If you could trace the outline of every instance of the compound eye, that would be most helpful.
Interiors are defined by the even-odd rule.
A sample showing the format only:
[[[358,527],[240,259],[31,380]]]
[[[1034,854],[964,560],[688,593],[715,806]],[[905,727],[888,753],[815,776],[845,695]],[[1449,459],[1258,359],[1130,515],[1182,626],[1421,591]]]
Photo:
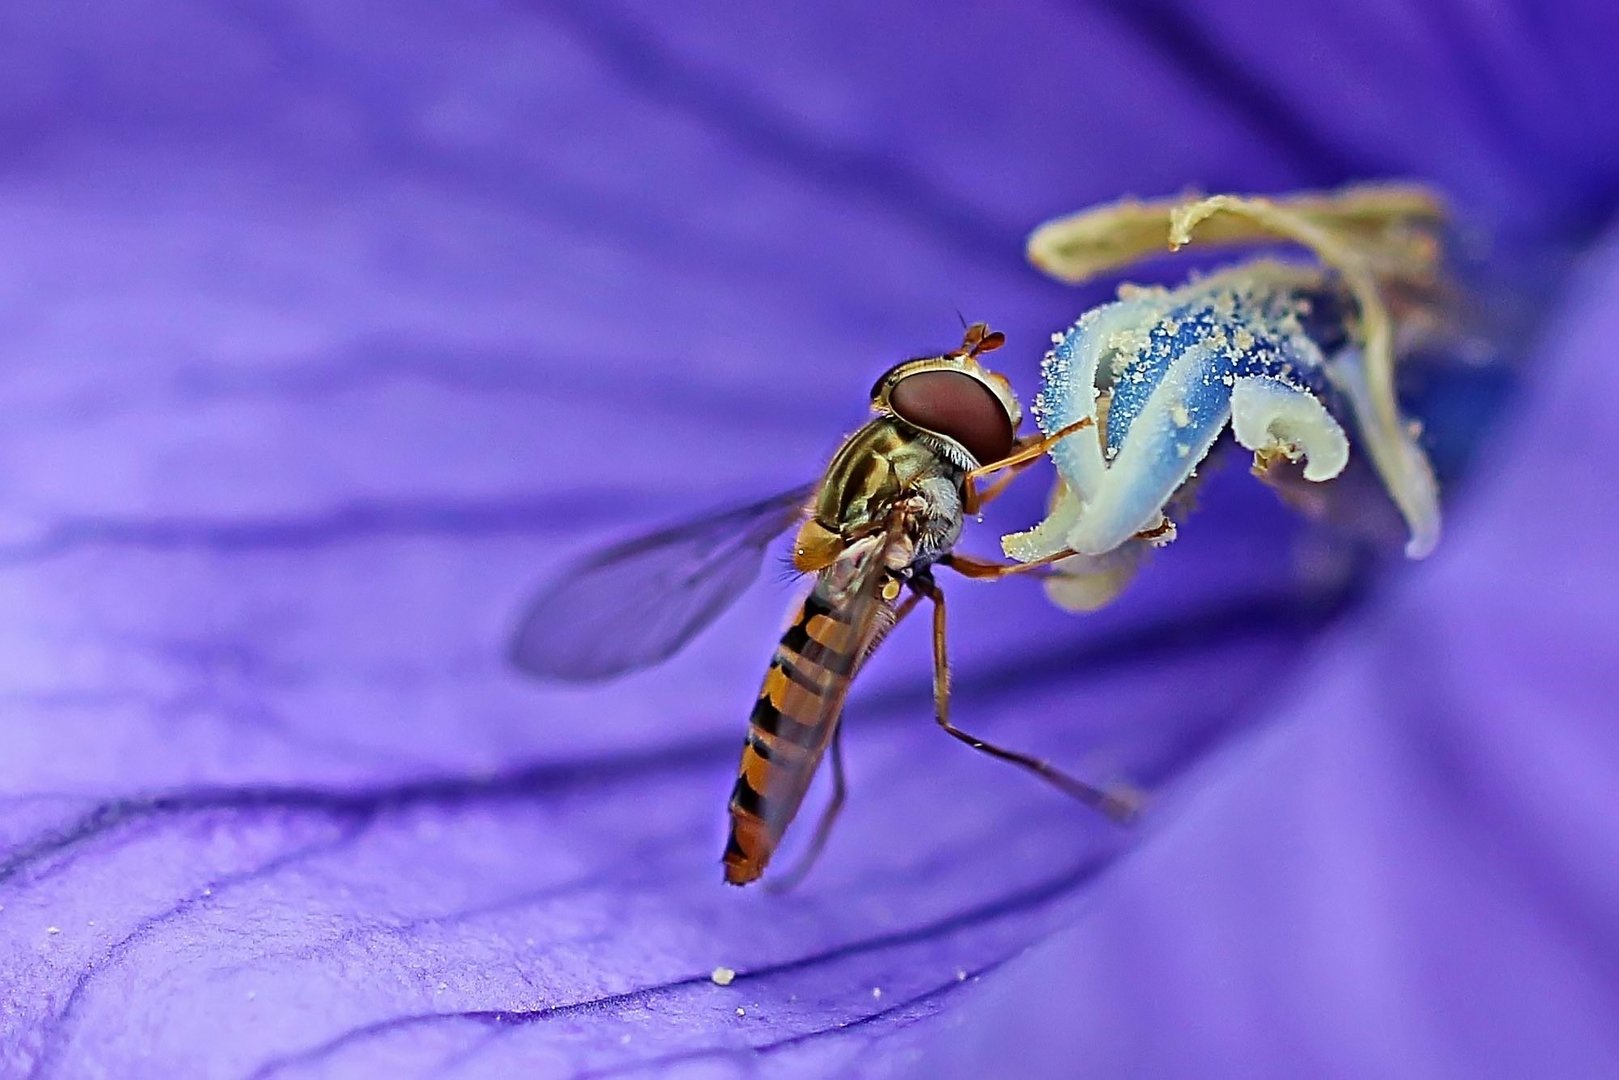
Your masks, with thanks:
[[[952,371],[922,371],[905,377],[895,384],[889,396],[889,404],[898,417],[918,427],[950,438],[961,444],[980,465],[999,461],[1010,454],[1014,441],[1013,425],[1002,403],[979,381],[967,375]]]

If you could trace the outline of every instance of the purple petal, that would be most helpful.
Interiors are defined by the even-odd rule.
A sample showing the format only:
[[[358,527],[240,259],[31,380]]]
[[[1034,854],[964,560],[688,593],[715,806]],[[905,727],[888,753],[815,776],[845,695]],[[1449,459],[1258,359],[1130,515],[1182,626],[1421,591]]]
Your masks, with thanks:
[[[981,1007],[959,991],[1064,922],[1135,842],[930,730],[922,634],[897,639],[858,690],[849,719],[854,801],[824,865],[796,896],[740,895],[717,883],[721,808],[743,720],[785,596],[762,588],[675,664],[595,693],[539,689],[503,667],[505,634],[545,568],[604,538],[801,482],[860,411],[860,393],[887,362],[950,341],[958,307],[1009,332],[1013,378],[1029,388],[1046,335],[1100,297],[1043,282],[1019,263],[1022,231],[1043,217],[1128,191],[1271,189],[1386,171],[1435,177],[1485,226],[1511,220],[1525,242],[1588,227],[1615,191],[1605,39],[1570,16],[1537,28],[1546,62],[1524,73],[1490,20],[1463,20],[1464,62],[1455,27],[1385,12],[1393,49],[1356,10],[1320,27],[1266,6],[1211,24],[1117,8],[891,12],[783,6],[743,20],[725,5],[699,9],[263,3],[241,7],[17,7],[0,14],[0,128],[10,149],[0,195],[8,235],[0,553],[7,716],[0,743],[0,1075],[536,1075],[761,1061],[813,1073],[904,1065],[913,1046]],[[961,588],[954,608],[962,721],[1097,775],[1124,774],[1165,789],[1208,749],[1271,717],[1276,681],[1348,597],[1332,579],[1302,595],[1262,538],[1287,528],[1268,494],[1215,481],[1197,540],[1155,562],[1118,609],[1081,621],[1052,610],[1036,590]],[[1040,494],[1026,490],[976,540],[1035,519]],[[1236,837],[1205,853],[1239,867],[1264,855]],[[1132,864],[1153,858],[1186,820],[1172,811]],[[1233,753],[1208,767],[1230,786],[1253,777]]]
[[[1234,749],[1162,817],[1143,851],[1100,884],[1070,927],[1010,966],[961,1008],[975,1017],[936,1048],[930,1075],[980,1076],[1013,1045],[1039,1045],[1038,1073],[1078,1059],[1101,1075],[1603,1076],[1619,1070],[1619,1035],[1611,1024],[1619,937],[1607,915],[1619,901],[1619,852],[1610,805],[1619,777],[1619,733],[1610,704],[1613,642],[1619,639],[1619,588],[1611,549],[1612,501],[1598,497],[1619,444],[1611,344],[1619,330],[1619,239],[1611,235],[1583,271],[1553,330],[1533,352],[1534,388],[1485,463],[1492,481],[1463,507],[1464,524],[1430,564],[1406,574],[1385,600],[1334,631],[1291,686],[1263,705],[1272,729]]]

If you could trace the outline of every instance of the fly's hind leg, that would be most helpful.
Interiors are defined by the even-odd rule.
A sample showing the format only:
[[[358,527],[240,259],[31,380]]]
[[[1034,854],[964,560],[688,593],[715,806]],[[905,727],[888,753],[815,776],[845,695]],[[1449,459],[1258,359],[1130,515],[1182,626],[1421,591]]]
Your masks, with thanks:
[[[913,585],[934,603],[933,632],[934,672],[933,683],[937,723],[946,733],[975,749],[1029,771],[1070,796],[1117,821],[1130,821],[1139,810],[1140,796],[1130,789],[1105,790],[1080,781],[1040,759],[990,743],[955,726],[949,719],[950,675],[947,652],[946,607],[942,590],[931,580],[913,581]]]
[[[790,891],[803,881],[822,853],[846,801],[847,789],[844,763],[841,746],[841,724],[834,733],[830,750],[832,764],[833,792],[830,800],[822,812],[808,846],[795,864],[786,872],[767,881],[767,889],[779,893]]]
[[[789,870],[768,880],[765,887],[774,892],[787,892],[801,883],[821,855],[847,799],[847,782],[841,744],[842,726],[840,721],[834,731],[830,751],[832,762],[833,794],[821,814],[809,844],[800,858]],[[895,610],[893,622],[896,626],[916,605],[921,596],[912,593]],[[869,652],[860,658],[856,672],[869,656]]]

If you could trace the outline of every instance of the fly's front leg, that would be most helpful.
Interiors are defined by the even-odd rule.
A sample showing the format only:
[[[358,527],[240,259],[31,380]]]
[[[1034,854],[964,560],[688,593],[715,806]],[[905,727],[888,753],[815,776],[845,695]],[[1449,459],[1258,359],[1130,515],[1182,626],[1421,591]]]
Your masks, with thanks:
[[[999,494],[1019,471],[1036,460],[1062,439],[1092,425],[1095,421],[1087,416],[1050,435],[1019,443],[1011,454],[1001,460],[983,465],[967,473],[964,482],[964,506],[967,514],[976,514],[985,503]],[[981,491],[977,488],[981,478],[1005,470],[1011,470],[1011,474],[998,480]]]
[[[983,465],[967,474],[968,481],[972,481],[982,476],[1005,469],[1017,467],[1032,462],[1061,440],[1095,424],[1092,417],[1083,417],[1052,434],[1020,443],[1010,455],[998,461]]]
[[[1076,554],[1070,548],[1028,563],[1004,562],[982,559],[953,552],[938,559],[938,564],[946,566],[965,577],[977,580],[997,580],[1005,577],[1032,572],[1038,575],[1049,571],[1051,564]]]
[[[950,676],[947,652],[946,607],[942,590],[931,580],[915,581],[913,585],[934,603],[933,634],[934,670],[933,682],[937,723],[948,734],[975,749],[1029,771],[1074,798],[1117,821],[1129,821],[1139,810],[1139,796],[1130,790],[1110,791],[1098,788],[1072,777],[1042,760],[992,744],[957,727],[949,720]]]

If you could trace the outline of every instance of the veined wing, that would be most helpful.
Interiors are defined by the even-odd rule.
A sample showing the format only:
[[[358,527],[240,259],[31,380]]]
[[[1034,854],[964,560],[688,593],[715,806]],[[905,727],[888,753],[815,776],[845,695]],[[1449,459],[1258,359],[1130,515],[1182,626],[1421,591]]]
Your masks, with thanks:
[[[512,639],[509,655],[515,666],[532,676],[559,681],[584,682],[608,679],[656,664],[674,654],[719,616],[756,577],[769,543],[803,516],[815,485],[806,485],[745,506],[728,509],[607,548],[563,570],[528,604]]]

